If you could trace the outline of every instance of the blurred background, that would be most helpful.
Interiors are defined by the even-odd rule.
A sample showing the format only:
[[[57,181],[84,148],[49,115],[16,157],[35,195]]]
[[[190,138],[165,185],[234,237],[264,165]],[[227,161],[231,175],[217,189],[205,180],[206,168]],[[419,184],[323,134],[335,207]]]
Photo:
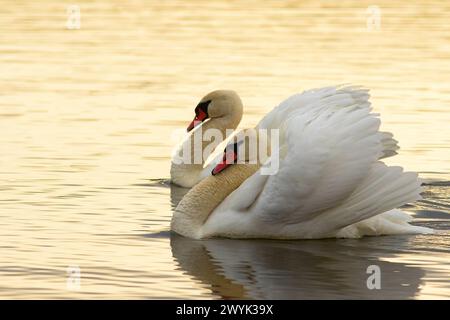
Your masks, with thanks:
[[[398,279],[395,269],[410,280],[395,285],[383,297],[409,298],[450,297],[448,253],[450,141],[450,2],[433,0],[355,1],[234,0],[134,1],[19,1],[2,1],[0,15],[0,226],[0,297],[37,298],[91,297],[126,298],[219,298],[266,297],[270,282],[287,298],[309,297],[305,292],[315,292],[316,297],[374,297],[358,279],[365,277],[364,261],[374,259],[392,267],[392,279]],[[172,208],[186,191],[171,188],[167,185],[174,130],[186,127],[193,117],[195,106],[203,95],[218,88],[234,89],[240,94],[246,108],[241,127],[253,126],[273,107],[292,94],[308,89],[344,83],[362,85],[370,89],[375,112],[380,112],[384,130],[393,132],[401,147],[400,154],[387,162],[418,172],[427,184],[423,201],[409,207],[419,221],[442,230],[442,235],[354,240],[333,240],[329,246],[333,252],[358,250],[358,262],[352,253],[333,262],[337,278],[352,281],[330,287],[330,278],[317,279],[317,268],[308,269],[305,276],[294,253],[301,251],[309,257],[314,252],[323,252],[314,258],[317,265],[327,264],[321,242],[311,245],[281,242],[271,257],[245,255],[231,266],[221,264],[217,255],[225,253],[228,242],[206,245],[174,239],[168,231]],[[189,261],[178,257],[180,242],[195,252]],[[242,248],[257,246],[265,253],[266,242],[240,242]],[[286,264],[273,266],[269,261],[284,252]],[[246,264],[256,268],[245,272],[240,269]],[[193,271],[189,264],[202,266]]]

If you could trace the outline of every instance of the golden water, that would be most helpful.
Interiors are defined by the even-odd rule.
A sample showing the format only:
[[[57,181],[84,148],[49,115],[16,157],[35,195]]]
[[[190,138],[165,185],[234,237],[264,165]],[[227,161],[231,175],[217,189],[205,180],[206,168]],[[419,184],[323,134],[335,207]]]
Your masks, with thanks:
[[[0,233],[0,298],[377,298],[450,298],[449,232],[450,112],[450,3],[446,1],[336,1],[178,1],[72,1],[81,9],[81,29],[67,30],[67,4],[59,1],[3,1],[0,6]],[[382,113],[383,129],[394,132],[402,147],[400,155],[388,161],[419,172],[428,184],[424,200],[407,208],[417,215],[417,223],[441,229],[442,235],[381,237],[356,240],[291,241],[236,241],[227,240],[191,241],[168,233],[172,209],[185,191],[159,180],[168,178],[173,131],[186,126],[193,116],[193,108],[205,93],[218,88],[230,88],[239,92],[246,107],[242,127],[253,125],[276,104],[292,94],[306,89],[342,83],[360,84],[370,88],[375,110]],[[382,290],[368,290],[366,269],[369,264],[378,264],[382,271]],[[80,288],[73,287],[67,273],[67,266],[77,266],[81,272]],[[380,11],[379,28],[366,25],[374,15],[369,7],[375,3]]]

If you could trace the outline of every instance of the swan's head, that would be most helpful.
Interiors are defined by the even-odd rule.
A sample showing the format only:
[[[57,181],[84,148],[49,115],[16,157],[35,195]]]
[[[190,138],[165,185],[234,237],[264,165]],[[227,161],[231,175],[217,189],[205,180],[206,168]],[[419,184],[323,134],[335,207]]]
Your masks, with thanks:
[[[231,90],[216,90],[203,97],[195,109],[195,115],[194,119],[190,124],[187,129],[188,132],[192,130],[203,122],[208,119],[214,120],[212,119],[228,118],[237,124],[241,121],[243,110],[243,106],[241,100],[236,92]]]
[[[265,162],[270,155],[270,144],[267,135],[260,135],[256,129],[246,129],[238,132],[224,150],[222,161],[212,170],[211,174],[216,175],[224,170],[228,167],[235,164],[258,164],[260,165]]]

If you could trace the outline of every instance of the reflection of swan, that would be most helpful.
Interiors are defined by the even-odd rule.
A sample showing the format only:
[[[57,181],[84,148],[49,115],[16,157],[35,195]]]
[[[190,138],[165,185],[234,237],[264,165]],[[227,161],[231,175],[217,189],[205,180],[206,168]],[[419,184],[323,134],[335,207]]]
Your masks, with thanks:
[[[363,243],[359,240],[284,241],[211,239],[207,240],[193,240],[172,234],[171,239],[172,254],[183,270],[210,287],[213,294],[222,298],[243,299],[333,299],[347,298],[374,299],[404,299],[413,298],[418,291],[424,272],[419,268],[381,260],[377,257],[384,257],[388,254],[378,248],[379,238],[365,239]],[[366,272],[368,265],[376,265],[380,267],[381,275],[381,290],[369,290],[366,283],[369,276]],[[358,241],[357,247],[354,241]]]
[[[404,173],[400,167],[389,167],[378,160],[395,152],[396,145],[390,137],[379,132],[380,120],[371,111],[367,91],[351,87],[336,88],[332,87],[306,92],[288,99],[268,114],[258,125],[257,129],[280,129],[280,149],[273,150],[268,163],[275,159],[280,159],[279,171],[273,175],[263,175],[259,164],[240,164],[220,163],[215,170],[216,176],[209,176],[193,187],[181,201],[175,210],[171,223],[172,230],[187,237],[202,238],[217,236],[240,238],[296,238],[357,237],[365,235],[432,232],[427,228],[412,226],[407,223],[410,219],[409,215],[393,209],[420,197],[420,183],[415,173]],[[237,159],[238,148],[236,143],[234,148],[228,148],[223,159]],[[233,92],[227,101],[233,101],[243,107]]]
[[[195,127],[201,124],[203,133],[208,131],[206,130],[213,129],[218,130],[223,138],[226,136],[226,129],[234,130],[238,125],[242,117],[243,108],[242,103],[238,95],[234,91],[218,90],[206,95],[200,102],[195,109],[195,118],[187,128],[188,132],[192,131]],[[194,134],[189,134],[187,138],[179,148],[172,159],[171,168],[171,181],[175,184],[184,187],[191,187],[204,178],[210,175],[213,167],[213,163],[205,168],[203,168],[206,159],[203,157],[203,153],[206,148],[213,150],[220,142],[218,139],[211,142],[203,138],[201,143],[195,143]],[[182,161],[182,157],[185,150],[190,151],[190,161],[186,163]],[[199,154],[201,157],[200,161],[195,161]]]

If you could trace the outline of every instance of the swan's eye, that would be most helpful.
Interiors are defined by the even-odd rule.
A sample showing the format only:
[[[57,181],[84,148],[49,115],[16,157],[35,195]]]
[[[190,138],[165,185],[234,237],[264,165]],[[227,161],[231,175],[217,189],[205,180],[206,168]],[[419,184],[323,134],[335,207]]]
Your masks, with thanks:
[[[195,128],[196,126],[200,124],[209,117],[208,112],[208,107],[212,100],[208,100],[200,103],[196,106],[195,111],[196,116],[195,116],[194,120],[190,123],[187,129],[188,132]]]
[[[207,116],[208,114],[208,109],[209,105],[211,102],[211,100],[206,100],[208,101],[201,102],[196,106],[195,111],[196,115],[200,114],[198,113],[200,112],[204,112]]]

